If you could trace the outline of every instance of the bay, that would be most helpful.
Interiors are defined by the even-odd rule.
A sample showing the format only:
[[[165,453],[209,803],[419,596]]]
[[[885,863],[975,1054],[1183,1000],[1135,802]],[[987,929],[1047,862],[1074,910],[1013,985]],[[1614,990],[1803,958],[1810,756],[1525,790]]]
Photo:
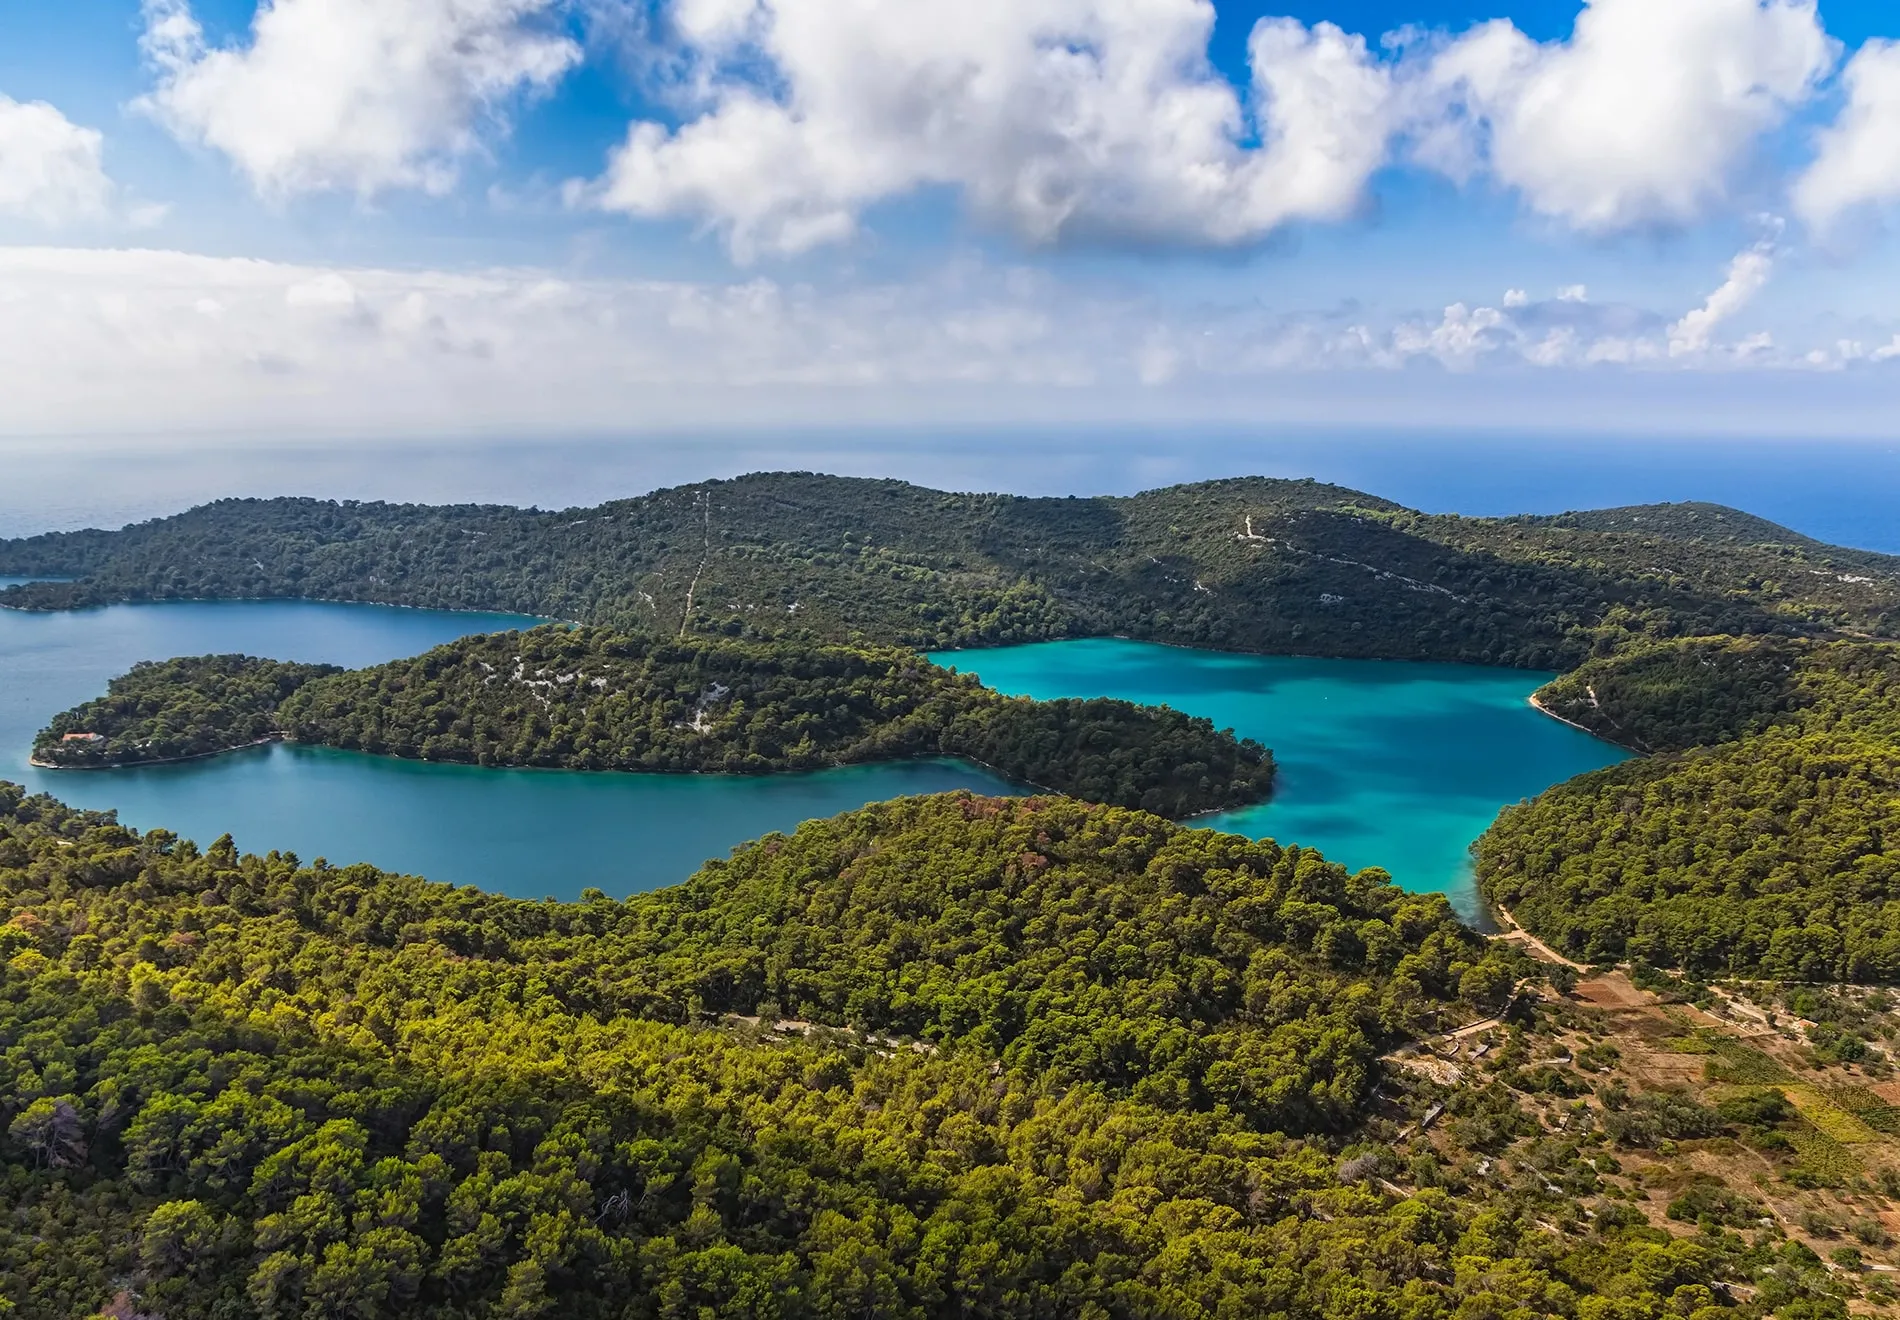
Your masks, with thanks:
[[[32,770],[27,763],[33,736],[57,712],[103,694],[110,680],[140,661],[188,655],[235,653],[356,667],[416,654],[462,635],[535,625],[539,620],[517,615],[467,613],[297,601],[207,601],[118,606],[67,612],[0,611],[0,774],[19,782],[78,791],[87,779],[111,780],[111,772],[57,774]]]
[[[331,749],[279,745],[178,764],[109,771],[41,771],[27,764],[33,736],[57,712],[102,694],[110,680],[140,660],[225,652],[358,667],[416,654],[462,635],[535,625],[533,617],[293,601],[219,601],[120,606],[64,613],[0,612],[0,776],[82,807],[117,811],[128,825],[167,828],[204,844],[229,831],[242,849],[285,850],[343,865],[358,861],[527,898],[576,898],[589,885],[619,896],[683,880],[706,861],[759,836],[892,797],[965,788],[990,794],[1014,791],[1004,780],[962,762],[928,761],[773,776],[653,775],[490,769],[399,760]]]
[[[40,782],[70,802],[118,810],[127,823],[163,826],[204,841],[228,829],[243,849],[290,849],[306,860],[321,856],[338,865],[357,861],[522,898],[575,900],[589,886],[619,898],[682,881],[711,859],[766,834],[891,798],[966,789],[990,795],[1016,792],[1007,782],[960,761],[934,760],[847,767],[808,773],[757,776],[643,774],[492,768],[430,763],[326,748],[278,744],[192,762],[107,772],[66,772]]]
[[[1276,795],[1269,804],[1198,819],[1197,825],[1310,846],[1354,869],[1382,866],[1407,890],[1445,892],[1466,916],[1479,915],[1469,848],[1503,808],[1576,775],[1626,759],[1624,751],[1535,711],[1528,697],[1554,675],[1467,665],[1236,655],[1113,639],[1094,639],[932,655],[1006,693],[1041,698],[1106,696],[1175,707],[1272,747],[1279,771]]]

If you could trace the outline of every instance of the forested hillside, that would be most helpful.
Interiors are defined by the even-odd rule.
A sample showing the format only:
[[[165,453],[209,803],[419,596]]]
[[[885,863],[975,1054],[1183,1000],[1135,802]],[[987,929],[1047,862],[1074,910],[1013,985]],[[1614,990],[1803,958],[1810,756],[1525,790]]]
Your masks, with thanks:
[[[1892,573],[1895,557],[1887,554],[1831,545],[1744,511],[1705,502],[1684,502],[1599,509],[1523,519],[1528,522],[1591,531],[1623,533],[1746,550],[1777,547],[1821,560],[1836,568],[1862,568],[1884,576]]]
[[[1490,519],[1423,515],[1371,496],[1314,482],[1238,479],[1171,488],[1125,499],[1041,499],[939,493],[902,483],[780,473],[674,489],[590,509],[547,512],[490,506],[425,507],[290,500],[226,501],[117,532],[82,532],[0,542],[0,573],[71,576],[78,582],[33,584],[0,594],[0,605],[44,609],[117,600],[278,596],[520,611],[659,633],[860,640],[913,647],[964,646],[1108,634],[1262,652],[1458,660],[1562,669],[1635,638],[1844,630],[1900,633],[1900,560],[1831,548],[1737,514],[1738,534],[1710,540],[1689,516]]]
[[[1779,725],[1900,737],[1900,646],[1847,641],[1820,643],[1800,639],[1717,637],[1640,647],[1618,656],[1589,662],[1542,688],[1536,697],[1544,708],[1603,737],[1643,752],[1675,751],[1733,740]]]
[[[764,841],[677,888],[632,901],[623,961],[646,977],[686,984],[701,1002],[727,1008],[769,1001],[788,1014],[947,1044],[974,1042],[1015,1066],[1073,1083],[1096,1082],[1168,1108],[1221,1109],[1244,1115],[1264,1130],[1313,1131],[1351,1128],[1376,1080],[1379,1048],[1432,1027],[1452,1002],[1479,1011],[1501,1007],[1513,982],[1511,957],[1462,928],[1441,895],[1405,895],[1379,870],[1352,875],[1314,853],[1051,799],[1020,802],[955,795],[885,803]]]
[[[978,762],[1020,782],[1097,801],[1182,817],[1265,800],[1273,788],[1274,764],[1266,749],[1181,712],[1108,699],[1040,701],[1007,698],[901,649],[660,637],[548,625],[531,631],[463,638],[411,659],[344,674],[231,656],[141,666],[115,683],[109,696],[58,717],[36,742],[35,758],[48,765],[136,764],[188,746],[197,751],[247,745],[272,732],[301,741],[375,753],[472,764],[670,772],[766,773],[917,757],[957,756]],[[64,742],[74,729],[99,735],[98,742]]]
[[[179,1320],[518,1317],[995,1317],[1348,1318],[1778,1316],[1844,1320],[1843,1291],[1805,1247],[1731,1229],[1748,1201],[1704,1186],[1675,1236],[1623,1205],[1603,1136],[1585,1159],[1574,1114],[1536,1115],[1561,1071],[1531,1068],[1520,1028],[1490,1081],[1455,1096],[1445,1138],[1400,1156],[1379,1106],[1421,1105],[1439,1091],[1375,1058],[1402,1033],[1484,1013],[1511,992],[1516,963],[1458,926],[1441,899],[1410,896],[1310,855],[1063,800],[993,802],[962,795],[889,804],[764,840],[674,892],[568,905],[507,900],[354,867],[341,871],[133,831],[0,786],[0,1116],[0,1297],[21,1320],[148,1316]],[[1603,1113],[1621,1144],[1747,1130],[1773,1135],[1790,1110],[1752,1099],[1730,1111],[1620,1093]]]
[[[1645,649],[1587,665],[1543,689],[1539,699],[1553,711],[1655,756],[1561,784],[1531,803],[1508,809],[1477,845],[1480,885],[1525,925],[1574,957],[1608,962],[1629,958],[1706,975],[1735,974],[1807,981],[1900,981],[1900,645],[1712,637]]]

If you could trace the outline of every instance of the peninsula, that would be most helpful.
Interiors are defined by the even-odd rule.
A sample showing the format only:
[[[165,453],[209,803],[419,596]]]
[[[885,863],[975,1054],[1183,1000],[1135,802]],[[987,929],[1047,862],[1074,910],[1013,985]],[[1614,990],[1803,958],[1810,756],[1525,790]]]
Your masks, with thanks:
[[[1646,758],[1577,778],[1503,814],[1476,846],[1480,889],[1560,951],[1591,962],[1639,961],[1700,976],[1737,976],[1808,982],[1893,982],[1900,979],[1900,644],[1779,638],[1700,638],[1656,644],[1587,664],[1542,689],[1538,700],[1549,712],[1648,754]]]
[[[106,696],[56,717],[35,742],[35,760],[61,769],[125,766],[243,747],[274,737],[386,755],[481,765],[683,773],[768,773],[940,755],[970,760],[1026,785],[1178,818],[1263,801],[1272,791],[1274,765],[1267,749],[1181,712],[1108,699],[1040,701],[1003,697],[978,683],[899,649],[636,635],[551,624],[531,631],[468,637],[417,657],[352,672],[221,655],[141,665],[114,682]]]

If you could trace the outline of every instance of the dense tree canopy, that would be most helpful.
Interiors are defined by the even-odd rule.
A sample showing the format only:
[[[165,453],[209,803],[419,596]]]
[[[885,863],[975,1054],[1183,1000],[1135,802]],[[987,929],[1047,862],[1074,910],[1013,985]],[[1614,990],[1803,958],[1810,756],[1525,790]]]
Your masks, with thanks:
[[[71,768],[147,763],[206,755],[267,740],[277,734],[277,711],[285,699],[311,679],[344,672],[336,666],[282,663],[231,654],[140,663],[110,683],[107,695],[56,716],[36,740],[33,755],[38,763]]]
[[[1102,1081],[1171,1107],[1225,1106],[1271,1128],[1302,1130],[1347,1126],[1371,1083],[1378,1046],[1424,1028],[1448,1000],[1494,1001],[1509,979],[1438,895],[1405,896],[1378,870],[1353,876],[1316,854],[1050,798],[1015,802],[952,796],[885,803],[760,842],[677,888],[632,901],[636,964],[648,975],[679,978],[702,1002],[727,1008],[771,1000],[785,1011],[933,1041],[978,1041],[1010,1062],[1072,1081]]]
[[[353,1317],[1180,1317],[1625,1317],[1728,1314],[1712,1284],[1761,1271],[1782,1314],[1841,1320],[1839,1301],[1805,1291],[1805,1267],[1715,1230],[1682,1242],[1613,1213],[1585,1224],[1549,1175],[1449,1192],[1428,1158],[1411,1194],[1373,1176],[1390,1163],[1304,1132],[1354,1120],[1390,1033],[1440,1014],[1476,1014],[1510,986],[1513,967],[1452,921],[1441,900],[1406,896],[1297,850],[1183,830],[1148,816],[1054,800],[988,802],[965,795],[896,803],[763,841],[680,889],[627,902],[525,903],[352,867],[341,871],[133,830],[0,787],[0,1034],[0,1295],[23,1320],[138,1314],[181,1320]],[[1489,1092],[1459,1121],[1477,1135],[1509,1111]],[[716,1016],[724,1008],[765,1014],[759,1028]],[[1182,1050],[1224,1061],[1179,1068]]]
[[[1509,808],[1477,847],[1485,892],[1530,928],[1573,956],[1598,962],[1632,959],[1707,975],[1735,974],[1797,980],[1900,981],[1900,749],[1881,741],[1779,732],[1739,742],[1626,764],[1556,787],[1533,803]]]
[[[1107,699],[1042,701],[1007,698],[910,653],[892,649],[624,635],[600,628],[552,627],[466,638],[413,658],[345,674],[227,656],[143,666],[115,684],[112,696],[59,717],[38,742],[42,757],[88,764],[145,759],[155,746],[239,746],[274,728],[300,741],[391,755],[476,764],[679,772],[764,773],[913,757],[956,756],[980,762],[1020,782],[1085,798],[1180,817],[1263,800],[1272,789],[1274,766],[1266,749],[1177,711]],[[60,734],[81,726],[107,736],[101,744],[63,744]]]
[[[1506,812],[1477,845],[1480,885],[1531,929],[1578,958],[1611,961],[1628,958],[1697,972],[1811,980],[1900,980],[1900,723],[1900,645],[1713,637],[1646,649],[1588,665],[1545,688],[1539,697],[1551,710],[1658,756],[1579,778]]]
[[[1817,642],[1802,639],[1713,637],[1650,645],[1589,662],[1541,689],[1537,699],[1546,709],[1605,737],[1644,752],[1678,751],[1742,738],[1775,726],[1845,730],[1888,737],[1900,736],[1900,646],[1854,641]]]
[[[658,633],[812,637],[932,648],[1107,635],[1261,652],[1471,661],[1558,670],[1644,637],[1852,630],[1900,634],[1900,561],[1817,543],[1780,527],[1709,506],[1669,506],[1552,518],[1477,519],[1419,514],[1386,500],[1317,482],[1238,479],[1171,488],[1126,499],[1040,499],[942,493],[900,483],[776,473],[669,490],[589,509],[547,512],[490,506],[427,507],[292,500],[226,501],[117,532],[64,533],[0,543],[0,572],[75,577],[0,592],[0,604],[43,609],[106,601],[220,597],[297,597],[520,611]]]

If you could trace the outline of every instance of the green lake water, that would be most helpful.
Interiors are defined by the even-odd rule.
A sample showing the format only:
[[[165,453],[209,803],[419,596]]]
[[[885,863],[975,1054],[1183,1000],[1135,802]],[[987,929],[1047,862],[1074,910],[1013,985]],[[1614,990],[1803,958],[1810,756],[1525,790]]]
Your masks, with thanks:
[[[116,810],[132,826],[169,828],[204,842],[230,831],[241,847],[377,865],[525,897],[574,897],[588,885],[618,896],[677,881],[746,840],[893,796],[953,790],[1012,792],[1005,781],[961,762],[929,761],[764,777],[633,775],[433,765],[320,748],[273,746],[177,765],[107,772],[44,772],[26,765],[33,735],[55,713],[93,697],[137,660],[227,651],[356,667],[415,654],[463,634],[532,625],[532,618],[306,602],[173,602],[40,615],[0,610],[0,775],[84,807]],[[1409,888],[1447,890],[1468,912],[1472,907],[1466,848],[1503,805],[1621,756],[1615,749],[1534,713],[1525,701],[1544,676],[1474,667],[1243,657],[1115,641],[1084,641],[939,656],[1006,691],[1042,696],[1107,695],[1174,705],[1272,745],[1282,771],[1275,803],[1199,823],[1316,846],[1352,866],[1382,865]]]
[[[1622,750],[1538,713],[1527,700],[1552,674],[1461,665],[1244,656],[1108,638],[933,655],[1006,693],[1043,698],[1105,696],[1175,707],[1272,747],[1279,770],[1276,796],[1269,804],[1197,820],[1196,824],[1315,847],[1353,869],[1382,866],[1407,889],[1445,891],[1468,914],[1476,911],[1468,846],[1491,824],[1500,809],[1581,773],[1625,759]]]

